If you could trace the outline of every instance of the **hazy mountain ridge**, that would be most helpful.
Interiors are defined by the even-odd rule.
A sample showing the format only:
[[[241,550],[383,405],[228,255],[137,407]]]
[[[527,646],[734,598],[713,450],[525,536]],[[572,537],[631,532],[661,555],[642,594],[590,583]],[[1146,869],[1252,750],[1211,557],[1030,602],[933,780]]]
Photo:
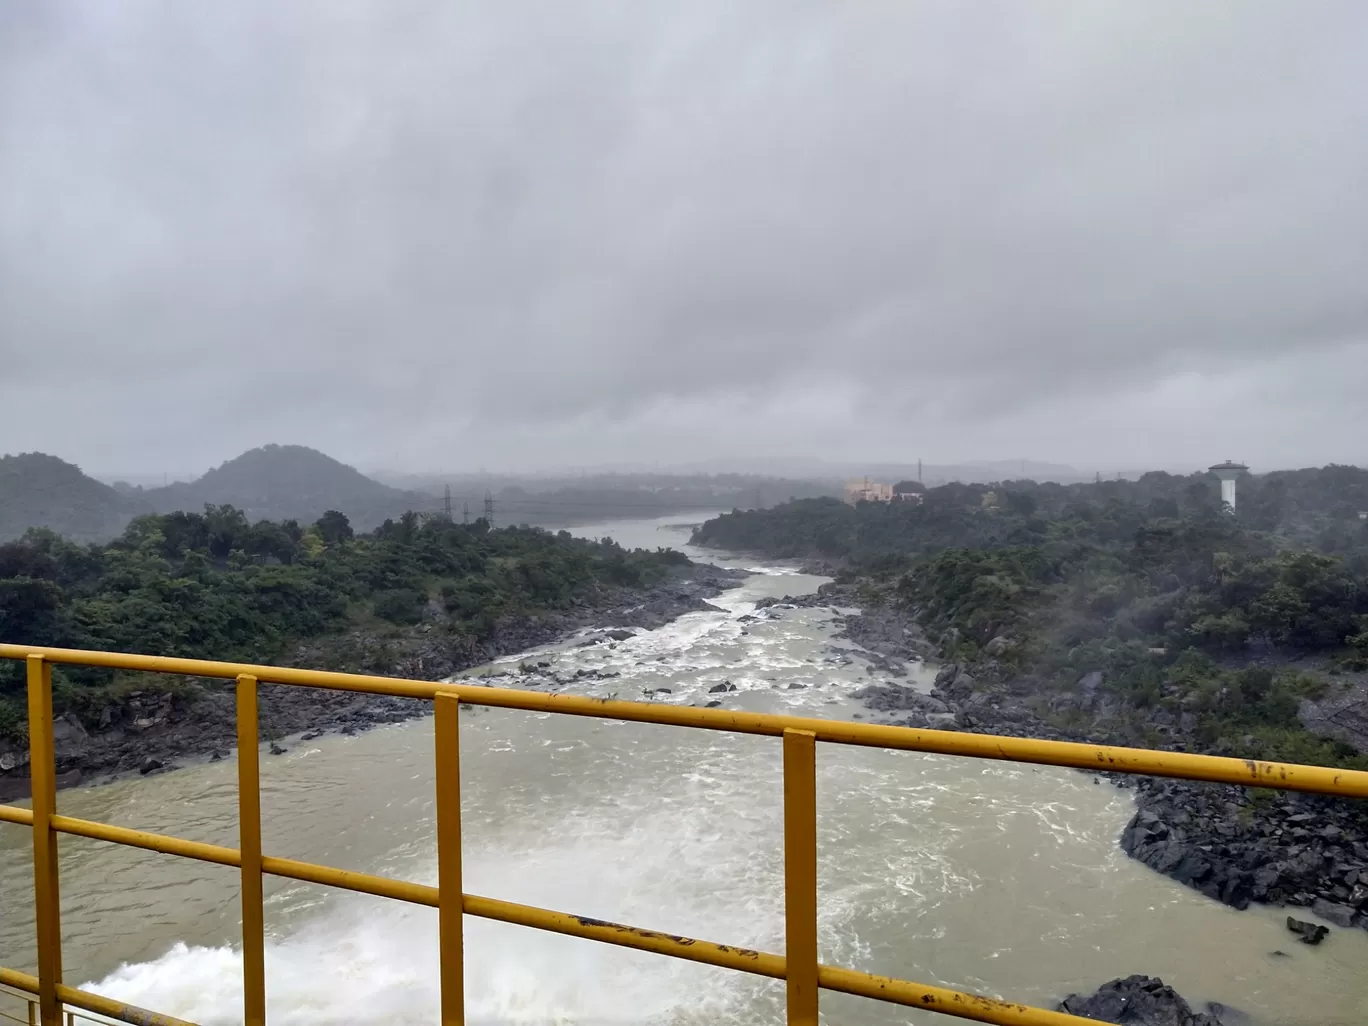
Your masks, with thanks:
[[[573,476],[536,479],[505,475],[417,475],[389,478],[401,488],[377,480],[317,450],[297,445],[267,445],[241,454],[192,481],[160,487],[136,487],[121,481],[109,486],[56,457],[39,454],[7,458],[0,493],[0,541],[18,537],[31,527],[47,527],[75,540],[104,541],[118,535],[132,518],[144,513],[199,512],[207,505],[232,505],[253,521],[294,519],[310,524],[331,508],[345,513],[356,530],[368,531],[408,511],[431,514],[443,512],[449,480],[453,520],[482,517],[486,494],[494,501],[494,522],[555,527],[625,517],[647,517],[687,511],[711,512],[735,508],[749,508],[839,492],[839,483],[733,474],[679,476],[660,474]]]
[[[125,495],[83,473],[79,467],[47,454],[35,452],[0,456],[0,541],[18,537],[31,527],[47,527],[73,540],[90,541],[111,537],[119,533],[132,517],[150,509],[140,497]]]
[[[142,494],[156,512],[197,511],[205,505],[234,505],[252,519],[313,521],[331,508],[346,513],[358,529],[370,529],[409,510],[431,508],[432,496],[389,487],[316,450],[302,446],[273,444],[254,449],[226,462],[191,483],[177,482],[163,488],[146,490]]]
[[[163,488],[115,488],[98,481],[58,457],[39,453],[0,457],[0,541],[18,537],[30,528],[48,528],[74,540],[93,541],[112,539],[138,514],[198,511],[207,504],[236,506],[251,519],[314,521],[330,508],[344,511],[357,529],[368,530],[411,509],[432,509],[433,496],[391,488],[318,451],[296,445],[271,445],[248,451],[191,482],[177,482]]]

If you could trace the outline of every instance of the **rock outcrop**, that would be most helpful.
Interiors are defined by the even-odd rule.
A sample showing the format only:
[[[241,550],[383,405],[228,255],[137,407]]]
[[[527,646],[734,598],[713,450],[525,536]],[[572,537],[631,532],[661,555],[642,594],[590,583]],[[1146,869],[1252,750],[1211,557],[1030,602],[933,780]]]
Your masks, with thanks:
[[[1210,1014],[1195,1012],[1184,999],[1160,979],[1141,975],[1106,982],[1091,996],[1070,995],[1058,1006],[1057,1010],[1121,1026],[1226,1026],[1219,1019]]]

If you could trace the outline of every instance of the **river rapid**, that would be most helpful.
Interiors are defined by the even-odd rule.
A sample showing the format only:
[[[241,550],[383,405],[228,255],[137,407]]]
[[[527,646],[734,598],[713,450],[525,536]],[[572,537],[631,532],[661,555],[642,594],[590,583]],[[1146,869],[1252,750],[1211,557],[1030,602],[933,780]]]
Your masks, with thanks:
[[[1131,795],[1077,771],[821,745],[818,770],[820,957],[827,962],[1046,1005],[1124,974],[1158,975],[1197,1006],[1212,999],[1242,1010],[1259,1026],[1356,1026],[1368,1020],[1368,932],[1335,930],[1319,949],[1298,944],[1276,909],[1234,911],[1154,873],[1121,853],[1117,839],[1132,811]],[[462,715],[461,736],[465,887],[471,892],[723,942],[783,951],[781,756],[779,740],[481,708]],[[696,516],[585,526],[575,532],[642,546],[668,545],[754,574],[703,611],[611,646],[562,645],[508,658],[484,669],[502,686],[530,686],[519,661],[547,661],[562,680],[585,668],[621,676],[567,686],[577,693],[649,700],[831,717],[869,716],[850,695],[872,679],[858,648],[833,638],[832,610],[779,608],[753,616],[758,598],[814,591],[822,581],[786,565],[693,552],[684,523]],[[238,886],[232,869],[65,836],[60,840],[65,977],[108,995],[206,1024],[241,1021]],[[777,1024],[783,1021],[783,983],[467,917],[467,1019],[473,1024]],[[262,757],[265,851],[420,882],[436,883],[431,718],[351,735],[285,741],[286,755]],[[435,910],[270,878],[266,881],[268,1015],[282,1024],[435,1023],[438,988]],[[231,758],[157,776],[59,793],[62,813],[236,846],[236,762]],[[32,971],[34,960],[29,831],[0,823],[0,965]],[[842,995],[822,994],[823,1020],[853,1026],[950,1020]],[[707,689],[726,680],[738,690],[714,696]]]

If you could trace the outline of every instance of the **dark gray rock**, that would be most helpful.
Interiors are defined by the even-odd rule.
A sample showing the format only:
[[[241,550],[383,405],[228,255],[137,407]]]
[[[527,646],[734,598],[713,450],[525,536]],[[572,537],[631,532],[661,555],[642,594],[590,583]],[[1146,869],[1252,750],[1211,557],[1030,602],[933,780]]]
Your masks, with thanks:
[[[974,676],[961,670],[954,677],[943,689],[951,699],[962,701],[971,695],[977,682]]]
[[[1317,898],[1313,901],[1311,909],[1313,914],[1345,929],[1354,925],[1355,915],[1355,910],[1349,906],[1328,901],[1322,898]]]
[[[1016,642],[1004,635],[998,635],[993,638],[984,646],[984,650],[987,655],[996,658],[1001,656],[1016,646]]]
[[[1224,1026],[1244,1026],[1254,1021],[1247,1013],[1218,1001],[1208,1001],[1205,1006],[1208,1014],[1219,1021]]]
[[[1295,919],[1294,917],[1288,916],[1286,922],[1288,930],[1298,935],[1298,939],[1303,943],[1310,945],[1318,945],[1325,938],[1329,931],[1325,926]]]
[[[1057,1007],[1060,1011],[1122,1026],[1227,1026],[1214,1015],[1194,1012],[1185,1000],[1160,979],[1138,975],[1106,982],[1092,996],[1070,995]]]
[[[1080,708],[1091,709],[1096,705],[1099,690],[1103,680],[1103,675],[1101,671],[1092,671],[1083,675],[1078,682],[1076,687]]]
[[[1333,689],[1316,701],[1304,700],[1299,708],[1299,717],[1304,725],[1315,733],[1338,739],[1361,751],[1368,750],[1368,681],[1363,674],[1356,674],[1357,679]]]
[[[901,685],[870,685],[854,693],[852,697],[861,700],[866,708],[877,711],[890,711],[913,710],[926,714],[951,712],[950,707],[942,700]]]

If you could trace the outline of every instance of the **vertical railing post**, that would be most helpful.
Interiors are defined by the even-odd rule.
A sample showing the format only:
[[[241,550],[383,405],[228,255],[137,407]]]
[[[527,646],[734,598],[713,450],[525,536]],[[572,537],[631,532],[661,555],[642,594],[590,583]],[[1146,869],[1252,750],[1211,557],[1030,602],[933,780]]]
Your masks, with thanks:
[[[440,1007],[442,1026],[464,1026],[463,910],[463,894],[461,848],[461,811],[459,737],[459,696],[440,693],[435,698],[435,719],[436,805],[439,893]]]
[[[35,908],[39,986],[39,1010],[42,1026],[61,1026],[61,1009],[55,989],[62,980],[62,968],[57,839],[49,821],[56,812],[55,750],[54,746],[51,666],[40,654],[27,657],[27,689],[30,744],[30,771],[33,819],[32,828],[35,880]]]
[[[258,684],[257,677],[244,674],[237,677],[236,702],[240,844],[242,940],[244,989],[244,1018],[246,1026],[263,1026],[265,1021],[264,924],[259,755]]]
[[[817,888],[815,733],[785,728],[783,736],[784,820],[787,1016],[788,1026],[818,1026]]]

